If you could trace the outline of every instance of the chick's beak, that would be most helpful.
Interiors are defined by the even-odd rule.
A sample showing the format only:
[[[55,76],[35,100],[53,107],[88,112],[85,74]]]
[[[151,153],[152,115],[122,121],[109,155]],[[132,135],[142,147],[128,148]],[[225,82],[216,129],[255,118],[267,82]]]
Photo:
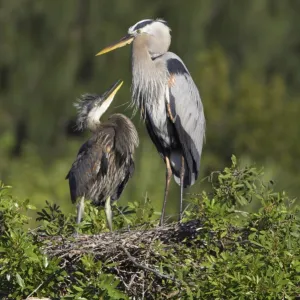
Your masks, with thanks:
[[[104,95],[104,102],[102,104],[106,102],[110,103],[112,101],[116,94],[123,84],[123,81],[119,80],[118,81],[114,83],[112,87],[110,87],[110,88]]]
[[[131,44],[134,38],[134,36],[130,34],[127,34],[127,35],[120,39],[120,40],[105,48],[95,55],[98,56],[107,53],[116,49],[119,48],[126,46],[127,44]]]

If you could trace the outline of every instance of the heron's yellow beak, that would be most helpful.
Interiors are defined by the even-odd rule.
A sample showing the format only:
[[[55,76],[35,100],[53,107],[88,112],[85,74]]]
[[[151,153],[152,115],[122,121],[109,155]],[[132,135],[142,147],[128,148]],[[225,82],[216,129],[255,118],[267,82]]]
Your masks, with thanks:
[[[98,56],[107,53],[114,50],[118,48],[120,48],[132,43],[134,36],[128,34],[122,38],[117,42],[105,48],[95,55]]]
[[[112,87],[105,93],[105,97],[103,98],[105,98],[104,102],[108,101],[110,103],[115,96],[118,91],[121,87],[123,83],[123,81],[119,80],[115,83],[114,83]]]

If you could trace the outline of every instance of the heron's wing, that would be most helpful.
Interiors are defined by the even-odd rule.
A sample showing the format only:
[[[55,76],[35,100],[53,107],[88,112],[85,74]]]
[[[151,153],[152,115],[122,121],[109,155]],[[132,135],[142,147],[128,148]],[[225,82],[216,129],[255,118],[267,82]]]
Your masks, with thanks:
[[[197,88],[188,70],[180,58],[174,53],[169,52],[164,55],[169,74],[168,86],[166,92],[166,102],[169,118],[174,125],[180,142],[189,172],[189,185],[193,184],[197,178],[200,166],[200,160],[205,132],[205,121],[203,108],[200,96]]]
[[[89,139],[85,144],[83,144],[78,153],[77,157],[72,166],[66,178],[70,179],[69,180],[71,199],[74,202],[77,198],[86,194],[87,190],[95,180],[102,176],[106,174],[108,168],[109,154],[114,145],[114,128],[105,128],[98,134]]]
[[[126,172],[125,176],[123,180],[119,185],[114,193],[111,198],[112,201],[118,200],[126,186],[128,182],[128,181],[133,175],[135,169],[135,165],[133,160],[131,157],[129,163],[127,171]]]
[[[77,157],[77,158],[82,154],[88,150],[92,143],[92,140],[91,139],[89,140],[81,146],[78,152]],[[69,179],[70,173],[72,169],[70,169],[70,170],[66,176],[65,179]],[[76,161],[73,163],[74,164]]]

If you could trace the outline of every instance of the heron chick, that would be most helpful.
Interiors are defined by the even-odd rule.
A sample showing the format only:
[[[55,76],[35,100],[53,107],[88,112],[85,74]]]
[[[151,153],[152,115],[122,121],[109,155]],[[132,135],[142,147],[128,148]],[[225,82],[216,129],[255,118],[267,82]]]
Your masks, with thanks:
[[[94,205],[99,206],[105,205],[105,210],[108,227],[112,232],[112,216],[111,203],[120,197],[128,181],[132,176],[134,171],[134,162],[133,157],[135,150],[138,146],[139,142],[138,134],[134,125],[127,117],[121,114],[113,114],[104,122],[100,122],[100,119],[112,102],[117,92],[124,82],[118,80],[109,90],[102,95],[92,94],[86,94],[81,96],[79,100],[75,105],[78,111],[77,124],[79,130],[88,129],[92,132],[92,136],[82,145],[72,166],[66,177],[69,181],[71,199],[73,203],[79,200],[77,208],[77,223],[80,223],[84,210],[84,203],[85,199],[91,200]]]

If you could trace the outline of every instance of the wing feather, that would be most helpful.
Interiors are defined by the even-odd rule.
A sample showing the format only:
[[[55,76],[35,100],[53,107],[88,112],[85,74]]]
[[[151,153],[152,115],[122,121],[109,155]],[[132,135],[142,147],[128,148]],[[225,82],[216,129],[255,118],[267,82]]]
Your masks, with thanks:
[[[205,132],[205,120],[202,102],[197,88],[190,74],[181,59],[176,55],[174,53],[168,52],[165,56],[167,66],[170,78],[166,95],[167,105],[170,105],[170,109],[172,116],[168,116],[174,124],[183,152],[189,172],[189,178],[187,184],[191,186],[197,178],[200,167],[200,160]]]
[[[126,186],[128,182],[128,180],[132,177],[135,170],[135,166],[134,162],[132,158],[131,157],[128,166],[126,167],[125,176],[123,180],[118,186],[111,198],[112,201],[118,200]]]
[[[114,146],[114,138],[115,132],[113,128],[106,127],[102,130],[100,134],[94,136],[81,146],[76,159],[73,164],[66,178],[69,179],[70,192],[72,201],[75,202],[77,198],[86,194],[90,186],[96,178],[99,178],[99,176],[104,176],[108,170],[109,152]]]

